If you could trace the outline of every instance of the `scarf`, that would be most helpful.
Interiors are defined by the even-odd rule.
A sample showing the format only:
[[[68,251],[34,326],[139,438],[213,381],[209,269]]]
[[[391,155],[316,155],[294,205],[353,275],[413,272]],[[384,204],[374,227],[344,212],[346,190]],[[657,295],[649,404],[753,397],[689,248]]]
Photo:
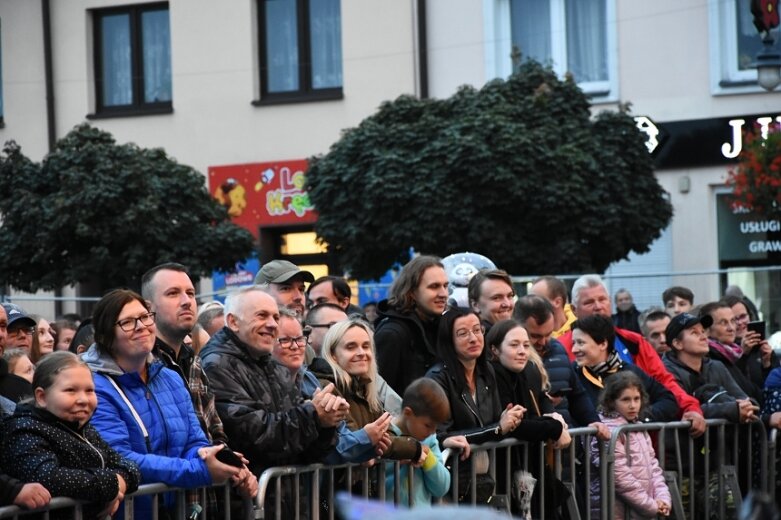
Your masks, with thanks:
[[[736,344],[724,344],[713,339],[709,338],[708,343],[709,347],[716,351],[729,361],[729,363],[734,365],[742,355],[743,353],[742,347]]]
[[[621,360],[616,351],[614,349],[608,356],[607,360],[592,367],[582,367],[584,376],[591,382],[601,388],[605,388],[602,379],[603,375],[615,373],[621,368]]]

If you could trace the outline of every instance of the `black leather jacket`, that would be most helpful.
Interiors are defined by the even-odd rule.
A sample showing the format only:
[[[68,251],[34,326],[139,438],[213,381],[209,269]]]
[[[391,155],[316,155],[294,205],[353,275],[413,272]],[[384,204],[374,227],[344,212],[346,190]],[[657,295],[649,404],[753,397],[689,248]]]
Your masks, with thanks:
[[[475,444],[499,440],[503,437],[499,433],[499,421],[501,413],[500,399],[498,394],[495,376],[492,369],[489,365],[485,373],[478,364],[475,376],[477,403],[475,403],[466,387],[460,388],[451,368],[443,363],[437,363],[428,372],[426,376],[431,378],[441,385],[448,397],[451,411],[451,420],[440,425],[438,435],[440,441],[448,437],[460,435],[466,436],[469,442]],[[460,366],[455,368],[464,370]]]

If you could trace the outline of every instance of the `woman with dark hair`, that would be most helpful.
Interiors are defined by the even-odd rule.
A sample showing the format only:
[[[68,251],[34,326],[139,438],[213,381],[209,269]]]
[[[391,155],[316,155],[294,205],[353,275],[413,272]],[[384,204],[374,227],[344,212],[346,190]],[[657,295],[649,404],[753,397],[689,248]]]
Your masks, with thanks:
[[[600,315],[592,315],[576,320],[572,325],[572,351],[577,364],[576,372],[594,405],[599,405],[599,397],[609,379],[618,372],[628,370],[633,372],[640,378],[646,391],[650,397],[650,405],[644,408],[640,421],[667,422],[675,420],[679,414],[679,408],[672,393],[634,364],[622,362],[615,348],[615,330],[611,318]]]
[[[441,317],[437,344],[439,356],[442,361],[430,369],[426,374],[441,385],[448,397],[451,411],[451,419],[440,426],[438,437],[443,446],[447,447],[448,437],[459,436],[474,444],[499,440],[517,428],[521,422],[525,411],[523,406],[508,404],[503,411],[497,388],[494,371],[489,363],[483,335],[484,331],[477,313],[461,308],[452,308]],[[471,458],[469,462],[475,465],[477,475],[485,475],[488,471],[488,462],[487,452],[480,452],[479,456]],[[469,496],[466,482],[459,482],[459,493],[464,497]],[[471,475],[467,468],[461,468],[459,475],[463,478]]]
[[[526,409],[523,420],[512,434],[517,439],[533,442],[552,441],[548,449],[569,447],[571,440],[564,418],[557,413],[546,391],[550,384],[542,360],[530,342],[528,332],[516,321],[509,319],[496,322],[486,336],[486,345],[492,357],[491,364],[495,371],[501,406],[518,404]],[[553,518],[558,518],[559,510],[569,495],[560,480],[556,479],[552,468],[546,463],[543,467],[544,477],[540,474],[541,460],[540,451],[535,443],[530,451],[512,448],[511,467],[513,471],[527,468],[540,485],[535,486],[531,503],[533,516],[539,516],[539,493],[544,492],[545,511]],[[506,474],[499,470],[498,475]]]
[[[513,434],[515,438],[530,441],[560,440],[561,447],[569,446],[569,436],[566,431],[566,424],[559,414],[555,413],[553,405],[543,388],[543,379],[547,379],[542,361],[531,344],[526,329],[511,318],[494,324],[484,340],[492,358],[491,364],[494,370],[501,404],[504,408],[509,404],[524,406],[526,410],[523,420]]]
[[[221,463],[216,457],[223,445],[210,446],[194,412],[190,396],[179,375],[167,368],[151,355],[155,339],[154,316],[141,296],[131,290],[117,289],[106,294],[94,307],[93,318],[95,343],[82,357],[93,372],[98,403],[92,422],[101,435],[121,454],[136,463],[141,471],[142,483],[162,482],[171,486],[190,488],[209,486],[230,479],[235,482],[244,481],[249,473],[246,467],[240,468]],[[135,505],[136,515],[144,518],[152,516],[150,498],[138,498]],[[173,503],[171,495],[161,501],[163,515],[170,514]],[[200,505],[191,502],[190,508],[195,512]]]

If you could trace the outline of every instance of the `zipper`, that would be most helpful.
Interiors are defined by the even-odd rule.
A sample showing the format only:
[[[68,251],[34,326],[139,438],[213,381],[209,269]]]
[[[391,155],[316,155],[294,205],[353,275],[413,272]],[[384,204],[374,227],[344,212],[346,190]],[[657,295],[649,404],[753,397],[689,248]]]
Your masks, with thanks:
[[[106,467],[104,458],[101,452],[84,436],[74,431],[70,430],[68,431],[81,440],[85,443],[97,453],[100,459],[101,463],[101,469],[105,469]]]
[[[481,427],[485,426],[484,425],[478,413],[471,406],[465,394],[462,392],[461,396],[468,409],[472,412]]]

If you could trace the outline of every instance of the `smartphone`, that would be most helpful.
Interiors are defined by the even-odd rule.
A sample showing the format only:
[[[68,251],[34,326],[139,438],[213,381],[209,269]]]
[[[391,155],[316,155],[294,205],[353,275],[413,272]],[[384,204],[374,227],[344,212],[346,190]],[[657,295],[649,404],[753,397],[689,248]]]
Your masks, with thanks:
[[[216,455],[217,460],[224,464],[240,468],[242,468],[244,465],[242,461],[231,449],[224,445],[223,447]]]
[[[763,340],[766,338],[766,326],[764,321],[755,321],[747,323],[747,329],[750,331],[756,332],[760,334],[760,339]]]

